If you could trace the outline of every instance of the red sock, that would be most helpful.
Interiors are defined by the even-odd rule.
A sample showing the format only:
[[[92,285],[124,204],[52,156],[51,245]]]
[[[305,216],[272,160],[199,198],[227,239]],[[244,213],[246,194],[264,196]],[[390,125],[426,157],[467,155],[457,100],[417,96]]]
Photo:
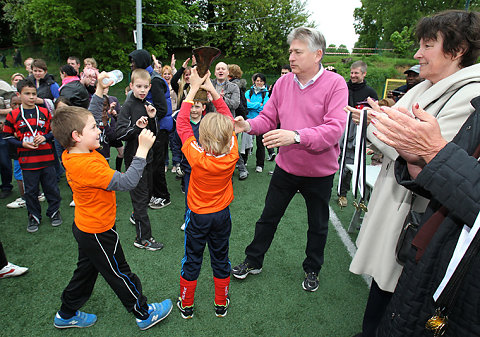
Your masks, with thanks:
[[[182,277],[180,277],[180,295],[182,302],[182,306],[184,307],[188,307],[193,306],[194,300],[195,291],[197,284],[197,280],[191,281],[186,280]]]
[[[215,304],[218,305],[225,305],[226,303],[226,299],[228,295],[230,279],[230,275],[229,277],[222,279],[214,277],[215,293]]]

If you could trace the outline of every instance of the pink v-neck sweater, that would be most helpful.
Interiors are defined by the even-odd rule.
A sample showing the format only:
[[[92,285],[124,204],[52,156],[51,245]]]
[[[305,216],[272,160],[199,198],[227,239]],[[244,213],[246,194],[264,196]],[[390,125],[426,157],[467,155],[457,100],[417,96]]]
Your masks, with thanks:
[[[301,139],[300,144],[294,144],[280,147],[276,162],[279,167],[292,175],[311,177],[323,177],[333,174],[338,170],[339,140],[345,128],[347,115],[343,110],[348,101],[348,90],[345,80],[338,74],[325,70],[321,76],[311,85],[301,90],[292,73],[283,76],[277,81],[272,95],[261,113],[256,118],[248,120],[251,126],[250,134],[262,134],[276,128],[279,122],[281,129],[298,131]]]

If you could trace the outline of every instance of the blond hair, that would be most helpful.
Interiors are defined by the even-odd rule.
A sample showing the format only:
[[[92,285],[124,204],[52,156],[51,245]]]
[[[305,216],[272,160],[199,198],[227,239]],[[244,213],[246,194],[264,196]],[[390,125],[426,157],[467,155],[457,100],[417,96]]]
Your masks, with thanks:
[[[168,65],[165,65],[161,70],[161,74],[163,78],[163,73],[166,71],[170,72],[172,75],[173,70],[172,72],[172,67]]]
[[[184,69],[184,71],[179,81],[179,87],[177,95],[178,95],[177,102],[178,100],[178,106],[180,106],[182,102],[188,93],[190,87],[188,87],[187,92],[186,94],[184,91],[185,85],[187,84],[185,78],[185,72],[187,71],[191,73],[191,68],[192,67],[188,66]]]
[[[233,132],[233,123],[231,119],[219,113],[213,112],[207,114],[202,118],[199,129],[199,140],[205,151],[214,155],[222,155],[230,152]]]
[[[75,146],[76,142],[72,137],[72,132],[77,131],[80,135],[82,133],[87,121],[88,117],[92,116],[91,112],[84,108],[72,106],[62,106],[56,110],[51,122],[51,127],[55,140],[59,142],[64,148],[69,149]]]
[[[243,73],[240,67],[236,64],[229,64],[228,67],[228,71],[230,76],[234,79],[241,79],[243,74]]]
[[[137,79],[139,79],[147,81],[150,83],[151,79],[151,77],[148,71],[144,69],[143,69],[138,68],[134,70],[131,75],[131,83],[134,84]]]
[[[93,58],[85,58],[84,60],[84,64],[88,62],[89,63],[95,68],[97,68],[97,63],[95,59]]]

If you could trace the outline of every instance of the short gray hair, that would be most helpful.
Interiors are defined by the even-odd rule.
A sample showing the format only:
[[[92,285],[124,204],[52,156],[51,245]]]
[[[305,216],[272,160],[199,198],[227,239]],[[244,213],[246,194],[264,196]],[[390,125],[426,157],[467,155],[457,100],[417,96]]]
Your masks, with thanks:
[[[361,69],[362,73],[366,73],[367,71],[367,64],[363,61],[360,60],[353,62],[350,68],[350,69],[354,69],[359,68]]]
[[[310,51],[315,52],[318,50],[322,50],[322,58],[325,53],[326,47],[326,42],[324,37],[322,33],[315,29],[307,27],[298,27],[289,33],[287,40],[288,44],[291,44],[293,40],[300,40],[306,42]]]

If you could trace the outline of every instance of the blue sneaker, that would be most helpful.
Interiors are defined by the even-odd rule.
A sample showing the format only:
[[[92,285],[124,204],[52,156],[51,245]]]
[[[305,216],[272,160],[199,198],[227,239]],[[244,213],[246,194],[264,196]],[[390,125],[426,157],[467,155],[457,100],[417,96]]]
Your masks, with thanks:
[[[142,331],[148,329],[161,321],[169,315],[173,307],[172,301],[169,298],[160,303],[152,303],[148,305],[148,309],[149,317],[144,320],[136,319],[137,324]]]
[[[89,314],[81,311],[77,311],[75,315],[69,319],[63,319],[57,311],[54,321],[54,326],[61,329],[66,328],[85,328],[94,325],[97,320],[97,316],[94,314]]]

